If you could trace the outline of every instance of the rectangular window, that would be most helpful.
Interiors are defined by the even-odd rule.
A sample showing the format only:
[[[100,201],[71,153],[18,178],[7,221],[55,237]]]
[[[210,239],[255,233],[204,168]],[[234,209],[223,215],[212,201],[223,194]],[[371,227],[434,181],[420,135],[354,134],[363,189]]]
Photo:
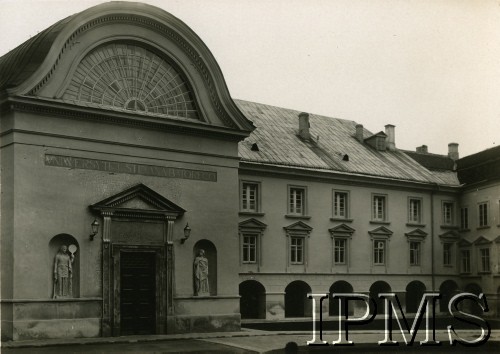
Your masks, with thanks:
[[[385,221],[386,219],[386,196],[380,195],[374,195],[373,197],[372,212],[372,220],[375,221]]]
[[[462,230],[468,230],[469,228],[468,209],[467,207],[462,207],[460,211],[460,226]]]
[[[409,214],[408,221],[410,223],[420,224],[422,220],[421,213],[422,203],[421,199],[414,198],[410,198],[409,201],[409,206],[408,210]]]
[[[334,193],[333,208],[334,212],[333,213],[333,217],[336,218],[340,218],[344,219],[348,218],[348,194],[347,192],[343,192],[335,191]]]
[[[374,264],[377,265],[384,265],[385,263],[385,241],[381,241],[375,240],[374,243]]]
[[[443,210],[442,212],[443,214],[443,224],[446,225],[453,225],[454,220],[453,219],[453,203],[451,202],[443,202],[442,206]]]
[[[259,184],[255,183],[243,182],[241,186],[241,211],[250,212],[258,212],[259,207],[258,205],[259,199],[258,201],[259,193]]]
[[[461,272],[464,273],[470,273],[471,269],[470,268],[470,250],[461,250],[460,255],[461,253]]]
[[[415,266],[419,266],[420,264],[421,244],[422,243],[418,242],[411,241],[410,244],[410,265]]]
[[[298,215],[305,215],[305,194],[306,196],[305,188],[295,187],[289,187],[289,201],[288,205],[290,210],[288,210],[289,214]]]
[[[443,243],[443,265],[446,266],[451,266],[452,264],[452,243]]]
[[[290,260],[291,264],[303,264],[304,246],[304,238],[300,237],[291,237],[290,240]]]
[[[334,251],[334,263],[337,264],[346,264],[346,254],[347,240],[345,239],[335,239],[334,242],[335,246]]]
[[[242,246],[243,248],[242,253],[243,259],[243,263],[256,263],[257,259],[257,237],[255,236],[243,236],[243,242]]]
[[[481,271],[484,272],[490,272],[490,255],[489,248],[483,248],[479,250],[480,252]]]
[[[484,202],[479,204],[479,222],[478,226],[481,227],[489,226],[488,225],[488,203],[486,202]]]

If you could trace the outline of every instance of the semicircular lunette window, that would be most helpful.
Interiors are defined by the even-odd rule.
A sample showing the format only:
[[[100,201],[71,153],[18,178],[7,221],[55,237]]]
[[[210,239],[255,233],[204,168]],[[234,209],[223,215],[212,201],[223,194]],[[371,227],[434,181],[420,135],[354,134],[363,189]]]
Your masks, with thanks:
[[[63,96],[64,100],[83,105],[94,105],[104,107],[111,107],[115,109],[188,118],[198,119],[198,116],[192,93],[186,81],[181,73],[166,61],[154,53],[136,45],[114,43],[98,47],[90,53],[80,62],[70,83]]]

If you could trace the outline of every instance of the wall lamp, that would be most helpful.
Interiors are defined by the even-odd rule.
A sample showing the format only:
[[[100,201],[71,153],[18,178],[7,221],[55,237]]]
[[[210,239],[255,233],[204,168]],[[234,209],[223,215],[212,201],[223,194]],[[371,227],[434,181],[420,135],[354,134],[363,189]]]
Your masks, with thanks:
[[[184,231],[184,236],[181,240],[181,244],[185,244],[183,243],[190,237],[191,229],[188,224],[187,222],[186,225],[183,231]]]
[[[98,234],[99,227],[99,223],[95,218],[94,220],[91,224],[91,234],[89,236],[90,240],[93,241],[95,236]]]

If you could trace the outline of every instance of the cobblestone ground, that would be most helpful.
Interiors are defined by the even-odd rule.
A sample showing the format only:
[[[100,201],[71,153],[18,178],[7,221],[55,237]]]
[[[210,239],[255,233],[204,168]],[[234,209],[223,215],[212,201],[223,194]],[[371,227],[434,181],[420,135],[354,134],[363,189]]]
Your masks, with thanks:
[[[233,353],[237,354],[258,353],[272,353],[276,354],[285,353],[284,348],[287,343],[294,342],[298,345],[298,353],[361,353],[366,354],[379,353],[403,353],[407,354],[424,353],[453,353],[457,354],[466,353],[500,353],[500,330],[493,330],[490,338],[486,344],[476,347],[465,347],[459,344],[455,346],[450,346],[447,333],[443,331],[436,332],[436,338],[442,342],[442,346],[432,347],[419,346],[419,341],[425,340],[425,332],[418,333],[412,346],[406,346],[400,333],[394,333],[393,339],[399,342],[400,346],[392,347],[377,346],[377,342],[384,338],[383,333],[374,331],[368,332],[356,331],[350,332],[349,337],[355,344],[349,347],[331,345],[331,342],[337,339],[339,333],[328,331],[323,332],[323,340],[329,342],[328,346],[310,347],[306,345],[307,341],[311,340],[312,334],[303,332],[270,332],[254,330],[250,332],[237,332],[223,336],[214,336],[214,334],[192,334],[195,338],[170,338],[169,340],[145,336],[127,339],[118,337],[119,342],[112,343],[108,342],[96,343],[95,340],[115,340],[116,338],[89,339],[94,342],[67,343],[56,345],[50,342],[37,341],[32,347],[2,348],[1,353],[25,354],[30,353],[142,353],[146,354],[159,353]],[[469,340],[476,339],[478,335],[477,331],[465,331],[460,333],[461,337]]]
[[[221,344],[208,342],[201,340],[172,340],[168,341],[143,342],[139,343],[89,344],[65,345],[37,348],[2,348],[1,354],[34,354],[39,353],[43,354],[54,353],[62,353],[66,354],[77,353],[90,353],[94,354],[109,353],[140,353],[149,354],[172,353],[229,353],[242,354],[255,353],[255,351],[251,351]]]

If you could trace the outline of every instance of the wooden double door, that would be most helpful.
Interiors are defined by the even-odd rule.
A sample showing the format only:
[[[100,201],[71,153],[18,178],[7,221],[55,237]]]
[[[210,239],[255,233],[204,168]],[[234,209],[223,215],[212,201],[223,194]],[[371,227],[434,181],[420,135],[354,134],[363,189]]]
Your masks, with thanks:
[[[156,330],[156,273],[157,275],[155,254],[151,252],[122,252],[120,259],[120,335],[148,334],[155,334]]]
[[[114,259],[114,293],[113,310],[114,324],[113,335],[134,335],[159,334],[164,332],[165,312],[165,305],[163,300],[165,296],[164,272],[165,268],[162,248],[120,247],[115,246]]]

